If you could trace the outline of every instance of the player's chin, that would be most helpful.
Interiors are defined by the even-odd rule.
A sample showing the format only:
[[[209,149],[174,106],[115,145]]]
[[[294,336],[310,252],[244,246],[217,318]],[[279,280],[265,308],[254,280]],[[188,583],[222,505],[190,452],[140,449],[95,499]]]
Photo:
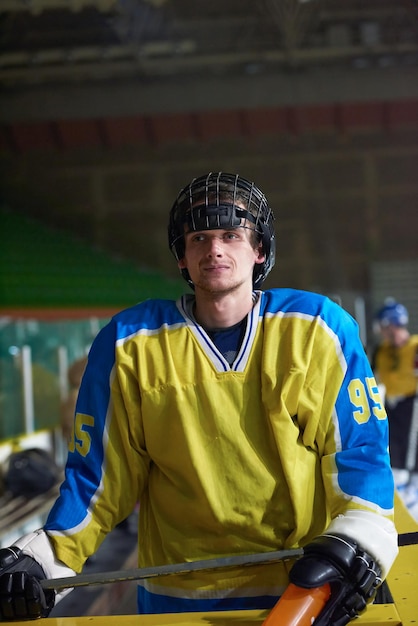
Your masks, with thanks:
[[[240,287],[241,283],[236,281],[226,280],[202,280],[195,283],[195,286],[205,292],[219,295],[231,293]]]

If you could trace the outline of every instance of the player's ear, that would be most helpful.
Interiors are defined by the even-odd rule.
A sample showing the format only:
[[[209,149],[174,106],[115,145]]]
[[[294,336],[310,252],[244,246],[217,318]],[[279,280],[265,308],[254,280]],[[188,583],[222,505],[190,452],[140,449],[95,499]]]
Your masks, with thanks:
[[[255,262],[257,264],[263,264],[266,258],[265,254],[263,250],[262,242],[259,242],[256,252],[257,256]]]

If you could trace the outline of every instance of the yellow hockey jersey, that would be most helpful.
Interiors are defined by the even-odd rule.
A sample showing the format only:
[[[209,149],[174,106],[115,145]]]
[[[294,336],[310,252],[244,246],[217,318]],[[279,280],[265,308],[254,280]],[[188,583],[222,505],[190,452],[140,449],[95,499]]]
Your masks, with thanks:
[[[250,554],[302,546],[326,529],[331,519],[352,509],[369,511],[391,519],[393,512],[393,483],[387,448],[387,420],[371,370],[360,341],[356,322],[339,306],[321,295],[289,289],[275,289],[255,293],[256,304],[248,316],[244,338],[234,362],[230,366],[190,313],[194,295],[185,295],[177,302],[150,299],[116,315],[98,335],[91,349],[77,404],[73,438],[60,495],[45,525],[59,559],[78,572],[107,533],[131,512],[139,500],[139,566],[149,566],[240,554]],[[274,603],[286,583],[288,563],[152,579],[139,583],[139,611],[149,613],[268,607]]]
[[[399,348],[394,347],[385,342],[380,345],[375,352],[374,363],[374,370],[378,376],[379,380],[385,387],[385,391],[388,398],[395,397],[406,397],[416,395],[418,382],[418,335],[411,335],[407,343]]]

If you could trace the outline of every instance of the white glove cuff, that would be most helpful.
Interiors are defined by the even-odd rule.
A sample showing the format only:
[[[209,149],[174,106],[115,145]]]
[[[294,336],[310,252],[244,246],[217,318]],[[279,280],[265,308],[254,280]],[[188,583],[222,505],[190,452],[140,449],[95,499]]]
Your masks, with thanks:
[[[382,570],[382,579],[386,578],[387,574],[393,563],[398,553],[397,532],[395,527],[392,521],[374,513],[358,510],[350,510],[345,514],[339,516],[332,521],[324,534],[344,534],[353,539],[369,554],[378,562]]]
[[[43,569],[47,578],[58,578],[74,576],[76,572],[57,559],[54,552],[48,537],[45,531],[41,529],[23,536],[16,541],[14,545],[20,548],[23,553],[31,557],[39,563]],[[72,589],[67,589],[57,593],[56,602],[62,599]]]

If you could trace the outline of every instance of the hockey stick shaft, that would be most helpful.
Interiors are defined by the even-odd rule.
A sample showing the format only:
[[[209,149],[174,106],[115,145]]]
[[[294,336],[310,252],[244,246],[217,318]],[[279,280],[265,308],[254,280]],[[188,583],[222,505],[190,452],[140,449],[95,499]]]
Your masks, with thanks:
[[[259,564],[268,564],[301,557],[304,549],[300,548],[248,555],[240,555],[194,561],[186,563],[171,564],[151,567],[86,574],[82,574],[71,577],[48,579],[42,580],[41,584],[44,589],[53,589],[58,590],[68,588],[139,580],[157,577],[220,569],[231,567],[244,567]]]
[[[121,570],[88,574],[82,574],[71,577],[48,579],[42,580],[41,584],[44,589],[53,589],[57,590],[69,588],[140,580],[157,577],[220,569],[231,567],[243,567],[252,565],[273,563],[289,559],[297,558],[303,555],[303,548],[247,555],[241,555],[201,560],[185,563],[173,564],[144,568],[136,568],[128,570]],[[399,547],[418,543],[418,532],[399,534],[398,543]]]

